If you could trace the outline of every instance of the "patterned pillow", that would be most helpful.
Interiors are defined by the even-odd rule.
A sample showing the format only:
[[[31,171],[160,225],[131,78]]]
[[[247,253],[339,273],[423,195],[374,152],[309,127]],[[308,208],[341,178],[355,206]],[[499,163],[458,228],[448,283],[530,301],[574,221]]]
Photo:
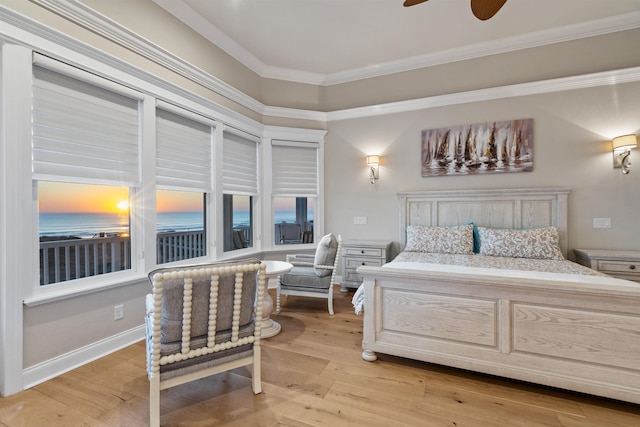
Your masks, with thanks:
[[[525,230],[505,229],[495,229],[478,227],[478,231],[480,243],[480,255],[486,255],[504,257],[563,260],[564,258],[559,246],[559,230],[555,227],[549,227]]]
[[[407,243],[404,250],[410,252],[446,253],[447,254],[473,254],[473,225],[469,225],[445,227],[413,226],[407,226]]]

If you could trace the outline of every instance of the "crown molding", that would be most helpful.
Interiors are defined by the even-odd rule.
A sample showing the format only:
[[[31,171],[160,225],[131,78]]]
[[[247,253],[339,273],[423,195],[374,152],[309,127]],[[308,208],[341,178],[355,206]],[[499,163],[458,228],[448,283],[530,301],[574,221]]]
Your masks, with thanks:
[[[316,121],[327,122],[327,113],[320,111],[299,109],[280,107],[266,106],[263,111],[264,116],[293,119]]]
[[[609,17],[555,29],[535,32],[501,39],[489,42],[473,44],[444,51],[407,58],[402,60],[379,64],[369,67],[330,74],[325,77],[323,84],[327,86],[429,67],[465,60],[532,48],[622,31],[640,28],[640,11]]]
[[[407,112],[438,107],[524,96],[565,91],[635,82],[640,81],[640,67],[631,68],[560,78],[482,89],[448,94],[403,101],[332,111],[327,113],[327,122]]]
[[[50,10],[76,24],[100,35],[111,41],[132,51],[176,73],[213,91],[250,110],[260,114],[264,108],[264,104],[236,89],[230,85],[193,65],[107,17],[77,0],[30,0],[30,1]]]
[[[157,4],[263,78],[270,78],[302,83],[327,86],[371,78],[433,66],[536,47],[632,29],[640,28],[640,11],[599,19],[549,30],[539,31],[517,36],[504,38],[484,43],[478,43],[434,53],[417,56],[329,74],[322,74],[273,66],[266,64],[225,34],[214,25],[201,16],[182,0],[152,0]]]
[[[640,67],[490,88],[353,108],[327,112],[271,106],[267,106],[132,32],[87,7],[76,0],[29,0],[35,3],[51,6],[55,12],[149,59],[158,63],[191,80],[200,84],[250,110],[263,116],[324,122],[384,115],[459,104],[562,91],[640,81]],[[180,95],[231,117],[233,121],[245,123],[248,119],[240,114],[227,109],[132,66],[124,66],[121,61],[67,36],[22,16],[0,5],[0,20],[14,25],[23,32],[19,37],[0,31],[8,39],[34,47],[34,43],[27,41],[34,35],[115,67]],[[632,14],[637,21],[632,22],[615,19],[619,30],[637,28],[640,24],[640,14]],[[594,34],[595,28],[590,28],[590,34]]]

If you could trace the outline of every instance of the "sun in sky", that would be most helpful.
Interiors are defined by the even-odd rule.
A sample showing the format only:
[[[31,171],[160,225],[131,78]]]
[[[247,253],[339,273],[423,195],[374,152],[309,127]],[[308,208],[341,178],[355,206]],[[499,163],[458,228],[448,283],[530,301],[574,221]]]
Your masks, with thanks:
[[[117,207],[119,211],[123,213],[128,211],[129,207],[129,202],[126,200],[121,200],[117,203]]]

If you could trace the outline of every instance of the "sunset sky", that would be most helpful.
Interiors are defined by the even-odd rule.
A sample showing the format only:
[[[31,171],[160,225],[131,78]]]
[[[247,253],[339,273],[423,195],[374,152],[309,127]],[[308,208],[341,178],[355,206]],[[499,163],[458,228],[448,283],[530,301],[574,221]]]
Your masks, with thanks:
[[[39,205],[39,212],[44,213],[122,213],[123,202],[129,202],[129,189],[125,187],[119,187],[100,185],[76,184],[40,181],[38,185]],[[162,212],[178,212],[199,211],[203,209],[203,198],[201,193],[169,191],[158,191],[157,200],[157,211]]]
[[[39,212],[44,213],[122,213],[124,204],[129,202],[129,188],[123,187],[38,181],[38,192]],[[203,210],[203,198],[202,193],[181,191],[158,190],[156,203],[158,212],[195,212]],[[281,198],[274,199],[275,210],[280,211],[295,211],[295,197]],[[248,210],[249,196],[235,196],[234,201],[234,211]],[[309,211],[313,212],[313,203],[312,198],[309,202]]]

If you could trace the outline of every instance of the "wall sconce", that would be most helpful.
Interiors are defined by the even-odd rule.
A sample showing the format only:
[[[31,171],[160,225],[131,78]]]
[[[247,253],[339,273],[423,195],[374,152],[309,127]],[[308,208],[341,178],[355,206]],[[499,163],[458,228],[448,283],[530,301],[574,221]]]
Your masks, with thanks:
[[[633,134],[626,135],[617,137],[612,140],[614,168],[621,168],[623,174],[628,174],[630,170],[630,149],[637,147],[637,136]]]
[[[375,155],[369,155],[371,156],[366,156],[366,162],[370,170],[370,180],[371,184],[375,184],[375,180],[379,179],[379,156]]]

